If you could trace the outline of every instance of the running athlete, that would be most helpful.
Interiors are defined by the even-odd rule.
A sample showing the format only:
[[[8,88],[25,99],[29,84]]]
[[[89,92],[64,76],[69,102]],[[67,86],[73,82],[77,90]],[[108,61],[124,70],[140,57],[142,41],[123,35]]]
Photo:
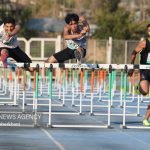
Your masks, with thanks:
[[[17,62],[30,63],[32,62],[30,58],[19,48],[19,44],[17,40],[17,36],[16,33],[17,33],[19,29],[18,30],[19,26],[17,29],[15,28],[16,24],[15,19],[11,17],[5,17],[3,21],[3,23],[0,27],[0,48],[1,56],[1,60],[5,68],[6,66],[7,68],[7,58],[10,57],[17,61]],[[32,71],[32,69],[27,68],[27,70]]]
[[[137,45],[135,49],[132,53],[131,58],[131,64],[135,64],[134,63],[136,56],[137,53],[140,53],[141,56],[140,60],[140,64],[150,65],[150,24],[148,24],[147,27],[148,37],[147,39],[142,41]],[[140,81],[138,89],[141,94],[145,96],[146,95],[147,95],[149,91],[150,75],[150,70],[140,70]],[[146,114],[143,121],[143,125],[146,126],[150,126],[150,122],[149,124],[148,120],[150,116],[150,102],[148,105]],[[132,76],[133,72],[133,70],[130,70],[129,72],[129,76]]]
[[[90,30],[89,25],[84,17],[82,16],[79,17],[77,14],[71,13],[73,14],[68,14],[65,19],[66,24],[64,28],[64,34],[63,36],[66,42],[67,46],[68,47],[59,52],[54,54],[47,59],[46,62],[51,63],[61,63],[67,60],[75,58],[80,62],[83,57],[85,57],[86,53],[86,35],[89,31]]]

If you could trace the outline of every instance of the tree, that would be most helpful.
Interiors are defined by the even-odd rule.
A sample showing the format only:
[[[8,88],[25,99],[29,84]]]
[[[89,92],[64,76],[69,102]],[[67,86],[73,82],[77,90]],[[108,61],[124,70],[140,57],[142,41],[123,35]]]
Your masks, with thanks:
[[[13,16],[16,17],[16,21],[17,19],[21,27],[21,31],[19,32],[19,36],[26,37],[24,38],[28,39],[34,36],[37,36],[38,33],[37,32],[33,30],[29,30],[26,25],[31,16],[31,9],[29,7],[25,7],[27,8],[24,8],[20,14],[21,15],[17,15]]]
[[[104,11],[109,12],[113,12],[117,10],[118,8],[118,4],[119,4],[121,0],[100,0],[99,2],[101,6],[101,9]]]
[[[131,14],[123,9],[119,8],[118,9],[118,5],[120,1],[121,0],[112,0],[114,1],[108,0],[101,0],[103,1],[103,5],[101,10],[97,12],[96,18],[97,22],[98,29],[96,30],[95,35],[96,38],[107,38],[107,40],[109,36],[112,36],[114,38],[120,38],[127,39],[131,37],[130,29],[129,28],[129,24],[131,24],[130,15]]]
[[[18,23],[19,21],[19,23],[21,27],[21,31],[19,32],[19,36],[22,36],[28,39],[33,36],[36,36],[37,34],[37,32],[32,30],[27,29],[26,24],[31,17],[32,17],[31,12],[31,8],[29,7],[23,7],[20,5],[16,3],[16,8],[15,10],[13,9],[12,8],[11,2],[9,1],[4,1],[4,0],[0,2],[1,5],[0,10],[0,17],[3,21],[3,18],[7,16],[11,16],[15,18]],[[8,6],[10,7],[5,7]],[[9,8],[11,9],[8,9]]]

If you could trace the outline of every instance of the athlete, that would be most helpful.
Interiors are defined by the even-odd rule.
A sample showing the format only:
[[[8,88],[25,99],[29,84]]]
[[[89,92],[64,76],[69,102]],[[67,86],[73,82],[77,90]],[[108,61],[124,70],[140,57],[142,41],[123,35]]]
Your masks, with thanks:
[[[7,39],[11,38],[11,36],[13,36],[17,34],[20,30],[20,25],[16,23],[15,27],[13,31],[8,33],[7,36],[4,37]],[[2,21],[0,21],[0,38],[2,38],[2,34],[4,33],[2,33],[4,25]],[[0,59],[1,61],[1,57]],[[5,65],[6,67],[6,64]]]
[[[17,61],[17,62],[30,63],[32,62],[30,58],[19,48],[19,44],[18,42],[16,33],[19,31],[20,27],[16,27],[16,23],[14,18],[10,17],[5,17],[3,21],[3,23],[0,27],[0,48],[1,56],[1,60],[5,68],[6,66],[7,68],[7,58],[10,57]],[[27,67],[26,69],[30,71],[29,67],[28,69]],[[32,72],[32,69],[31,70]]]
[[[66,24],[64,28],[64,32],[63,36],[67,46],[66,48],[59,52],[54,54],[47,59],[46,62],[51,63],[61,63],[67,60],[75,58],[81,63],[81,59],[86,56],[86,43],[87,33],[89,32],[90,28],[88,23],[84,16],[80,16],[80,18],[77,14],[71,13],[73,14],[68,14],[65,19]]]
[[[140,64],[150,65],[150,24],[148,24],[147,27],[148,38],[147,39],[142,41],[137,45],[135,49],[132,53],[131,58],[131,64],[135,64],[134,63],[136,56],[137,53],[140,53],[141,57],[140,62]],[[141,94],[145,96],[146,95],[147,95],[149,91],[150,75],[150,70],[146,70],[146,69],[144,70],[140,70],[140,80],[139,84],[138,89]],[[150,102],[148,105],[146,114],[143,121],[143,125],[146,126],[150,126],[150,122],[149,124],[148,120],[150,116]],[[129,70],[129,76],[132,76],[133,72],[133,70]]]

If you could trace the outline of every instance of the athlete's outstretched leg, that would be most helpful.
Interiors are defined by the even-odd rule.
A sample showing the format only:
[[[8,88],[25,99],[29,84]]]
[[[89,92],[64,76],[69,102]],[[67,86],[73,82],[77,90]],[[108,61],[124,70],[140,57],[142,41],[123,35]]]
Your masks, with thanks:
[[[80,64],[82,63],[82,59],[84,55],[84,49],[80,48],[79,48],[75,50],[74,53],[76,60],[77,58],[78,64]]]
[[[144,80],[140,81],[140,83],[139,90],[141,94],[145,96],[146,95],[148,94],[149,90],[149,82],[147,80]],[[150,116],[150,104],[148,104],[146,113],[143,121],[143,125],[148,126],[150,126],[150,122],[149,124],[148,120]]]

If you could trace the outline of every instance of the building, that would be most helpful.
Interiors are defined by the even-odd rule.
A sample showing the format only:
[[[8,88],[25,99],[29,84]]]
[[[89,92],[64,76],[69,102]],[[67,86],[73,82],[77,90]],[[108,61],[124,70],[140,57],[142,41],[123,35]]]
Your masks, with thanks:
[[[13,14],[11,15],[19,14],[21,12],[22,8],[22,6],[16,2],[18,1],[16,0],[0,0],[0,17],[2,17],[6,15]]]
[[[126,10],[132,13],[134,13],[135,17],[134,16],[136,22],[141,21],[145,21],[148,17],[149,19],[150,13],[150,9],[149,4],[150,6],[150,1],[148,0],[121,0],[121,1],[119,5],[120,7],[124,7]]]

